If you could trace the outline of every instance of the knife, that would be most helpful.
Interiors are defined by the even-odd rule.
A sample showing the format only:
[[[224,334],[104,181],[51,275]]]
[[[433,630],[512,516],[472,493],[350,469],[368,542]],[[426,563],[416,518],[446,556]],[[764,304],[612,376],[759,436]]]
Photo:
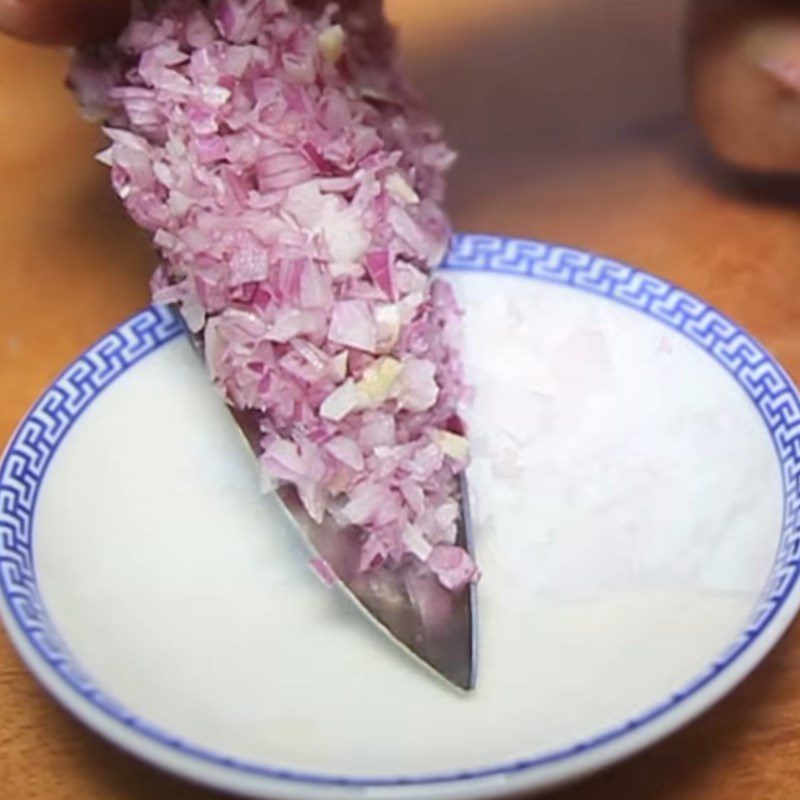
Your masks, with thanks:
[[[477,659],[477,590],[473,582],[456,594],[442,587],[433,573],[423,565],[403,565],[396,570],[381,566],[362,573],[359,569],[360,543],[359,530],[355,525],[344,529],[327,514],[319,524],[307,513],[293,485],[284,483],[276,489],[276,495],[295,528],[315,555],[326,563],[336,578],[335,583],[384,633],[417,661],[457,689],[468,691],[475,687]],[[467,482],[462,472],[454,482],[453,492],[458,498],[460,511],[457,527],[456,545],[473,555],[473,546]],[[241,432],[256,456],[260,453],[260,431],[255,414],[228,406]],[[173,306],[173,311],[184,326],[194,350],[204,359],[203,336],[188,329],[179,310]]]

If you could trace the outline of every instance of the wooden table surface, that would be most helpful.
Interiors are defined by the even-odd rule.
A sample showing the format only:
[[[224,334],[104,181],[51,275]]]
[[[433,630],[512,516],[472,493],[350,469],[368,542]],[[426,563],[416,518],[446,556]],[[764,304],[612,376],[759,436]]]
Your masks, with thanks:
[[[745,325],[800,379],[800,193],[792,187],[742,186],[711,163],[683,114],[680,51],[681,6],[672,0],[394,0],[389,11],[402,28],[408,65],[445,122],[462,158],[452,181],[451,208],[458,228],[539,237],[588,248],[641,265],[696,292]],[[90,159],[100,137],[77,117],[62,83],[65,54],[2,41],[0,48],[0,438],[4,442],[22,413],[63,366],[108,328],[147,302],[147,277],[154,260],[145,238],[126,220],[108,189],[105,171]],[[643,755],[553,796],[559,800],[724,800],[788,798],[800,796],[800,629],[796,625],[753,676],[698,722]],[[24,669],[4,634],[0,636],[0,795],[7,800],[221,800],[223,795],[185,784],[137,762],[88,732],[49,699]]]

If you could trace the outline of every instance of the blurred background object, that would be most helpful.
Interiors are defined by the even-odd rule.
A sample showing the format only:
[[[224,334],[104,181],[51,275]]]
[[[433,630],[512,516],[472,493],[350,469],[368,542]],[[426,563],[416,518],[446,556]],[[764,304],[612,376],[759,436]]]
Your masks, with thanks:
[[[800,173],[800,5],[793,0],[694,0],[688,13],[687,36],[687,52],[688,94],[693,115],[718,155],[736,167],[768,173]]]
[[[787,177],[745,177],[723,165],[712,151],[743,167],[782,173],[800,167],[800,136],[790,135],[799,111],[792,62],[797,4],[746,0],[700,0],[688,20],[688,47],[684,48],[685,8],[680,0],[388,0],[389,14],[400,27],[407,66],[445,126],[461,156],[451,182],[450,206],[457,228],[548,239],[598,251],[657,273],[697,293],[744,324],[800,379],[800,258],[800,189]],[[127,220],[108,187],[106,170],[91,159],[102,139],[93,127],[81,121],[63,84],[66,53],[0,40],[0,387],[0,437],[4,442],[29,404],[66,363],[110,327],[147,302],[149,276],[154,258],[146,238]],[[736,800],[750,794],[762,800],[795,796],[800,788],[800,653],[796,627],[758,673],[720,706],[684,732],[643,756],[557,795],[560,800],[606,800],[644,796],[651,800]],[[162,797],[172,800],[209,800],[222,796],[174,781],[118,753],[70,719],[33,683],[0,633],[0,784],[4,800],[129,800]],[[27,32],[51,38],[56,34],[44,28]],[[687,105],[706,137],[691,123]]]

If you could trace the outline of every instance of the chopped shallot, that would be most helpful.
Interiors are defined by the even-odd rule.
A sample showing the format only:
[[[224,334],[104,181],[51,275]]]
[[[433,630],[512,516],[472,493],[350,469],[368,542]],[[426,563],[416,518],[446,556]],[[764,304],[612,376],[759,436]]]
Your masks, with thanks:
[[[117,40],[79,49],[69,79],[88,116],[101,119],[111,145],[97,158],[110,167],[112,184],[134,220],[151,233],[161,261],[152,281],[154,301],[178,306],[191,329],[203,337],[209,373],[232,406],[258,420],[264,484],[291,481],[315,520],[327,514],[363,528],[362,569],[426,564],[443,586],[456,592],[478,577],[469,553],[455,545],[457,475],[466,467],[469,449],[459,411],[467,398],[459,350],[460,311],[450,286],[431,275],[446,252],[450,230],[443,210],[444,174],[454,157],[395,65],[390,27],[362,3],[329,4],[307,0],[294,6],[285,0],[144,0],[134,5],[133,18]],[[322,577],[331,578],[322,564],[314,565]]]

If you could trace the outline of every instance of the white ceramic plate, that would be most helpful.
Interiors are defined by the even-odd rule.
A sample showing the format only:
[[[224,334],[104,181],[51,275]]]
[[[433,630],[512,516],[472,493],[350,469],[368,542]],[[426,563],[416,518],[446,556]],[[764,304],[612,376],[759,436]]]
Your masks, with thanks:
[[[260,496],[252,460],[170,314],[149,308],[106,336],[67,370],[43,396],[14,435],[0,470],[0,580],[3,620],[20,653],[43,684],[83,721],[129,751],[183,776],[244,794],[298,798],[471,798],[549,786],[617,760],[664,736],[712,704],[747,674],[779,638],[798,608],[800,400],[784,372],[750,336],[704,303],[654,276],[584,252],[539,243],[469,235],[456,237],[447,267],[468,312],[467,355],[477,394],[472,420],[475,458],[471,473],[479,561],[482,567],[478,688],[469,698],[449,691],[391,645],[306,567],[304,551],[269,497]]]

